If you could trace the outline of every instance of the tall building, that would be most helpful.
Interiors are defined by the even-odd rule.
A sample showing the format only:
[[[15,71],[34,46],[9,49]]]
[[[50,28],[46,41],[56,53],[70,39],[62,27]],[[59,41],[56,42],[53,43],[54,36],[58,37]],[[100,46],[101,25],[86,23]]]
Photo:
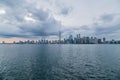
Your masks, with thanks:
[[[61,43],[61,31],[59,31],[59,43]]]
[[[103,43],[107,42],[106,41],[106,38],[103,38]]]
[[[77,39],[80,39],[80,34],[77,34]]]
[[[69,37],[69,43],[73,43],[73,36],[71,34]]]
[[[81,41],[80,40],[81,37],[80,34],[77,34],[77,41],[76,41],[79,45]]]
[[[94,40],[92,36],[90,39],[90,44],[93,44],[94,42]]]
[[[95,36],[94,39],[94,44],[98,44],[98,40]]]
[[[98,39],[98,43],[101,44],[102,43],[101,39]]]
[[[86,44],[89,44],[90,42],[90,41],[89,37],[86,37]]]

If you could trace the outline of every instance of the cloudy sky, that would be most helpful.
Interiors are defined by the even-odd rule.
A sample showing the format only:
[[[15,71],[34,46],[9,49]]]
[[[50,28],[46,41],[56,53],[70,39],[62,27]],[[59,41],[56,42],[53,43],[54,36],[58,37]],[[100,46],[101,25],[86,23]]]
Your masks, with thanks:
[[[0,41],[2,41],[4,40],[9,42],[15,40],[39,39],[44,37],[51,38],[57,38],[59,30],[61,30],[62,34],[62,37],[66,37],[70,35],[70,34],[74,35],[79,33],[83,36],[96,36],[100,38],[105,37],[109,39],[120,39],[120,0],[73,0],[0,0]]]

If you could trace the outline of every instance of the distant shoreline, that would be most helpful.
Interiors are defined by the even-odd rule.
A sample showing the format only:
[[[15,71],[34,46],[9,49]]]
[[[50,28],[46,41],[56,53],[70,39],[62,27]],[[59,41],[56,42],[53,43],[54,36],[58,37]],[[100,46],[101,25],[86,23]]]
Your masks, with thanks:
[[[97,45],[95,44],[29,44],[32,45]],[[11,45],[15,45],[12,43],[5,43],[4,45],[10,44]],[[29,45],[27,44],[15,44],[18,45]],[[113,43],[109,45],[115,44],[116,43]],[[104,45],[102,44],[96,44],[99,45]],[[0,43],[1,46],[3,43]],[[118,44],[117,42],[116,45]],[[108,44],[103,44],[106,45]]]

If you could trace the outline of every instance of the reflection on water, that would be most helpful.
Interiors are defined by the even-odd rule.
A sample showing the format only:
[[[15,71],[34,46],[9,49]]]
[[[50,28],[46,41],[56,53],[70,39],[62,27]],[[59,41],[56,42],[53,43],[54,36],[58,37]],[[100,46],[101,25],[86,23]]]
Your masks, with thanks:
[[[27,44],[23,45],[2,45],[1,43],[0,48],[0,80],[120,80],[120,45],[54,45],[31,45]]]

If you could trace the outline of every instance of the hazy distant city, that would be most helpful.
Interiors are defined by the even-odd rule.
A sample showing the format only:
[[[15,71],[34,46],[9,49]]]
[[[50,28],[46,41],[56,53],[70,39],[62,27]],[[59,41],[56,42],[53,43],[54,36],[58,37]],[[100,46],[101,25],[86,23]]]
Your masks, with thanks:
[[[81,37],[81,35],[79,34],[77,34],[76,37],[73,37],[73,35],[69,35],[69,37],[67,38],[61,39],[61,35],[59,35],[59,39],[57,40],[49,40],[45,39],[37,40],[29,40],[23,41],[21,40],[17,42],[18,41],[13,41],[13,43],[7,43],[4,41],[2,41],[2,44],[120,44],[120,40],[118,40],[118,41],[113,39],[108,41],[108,39],[107,41],[105,37],[102,38],[102,39],[95,37],[91,37],[87,36]]]

